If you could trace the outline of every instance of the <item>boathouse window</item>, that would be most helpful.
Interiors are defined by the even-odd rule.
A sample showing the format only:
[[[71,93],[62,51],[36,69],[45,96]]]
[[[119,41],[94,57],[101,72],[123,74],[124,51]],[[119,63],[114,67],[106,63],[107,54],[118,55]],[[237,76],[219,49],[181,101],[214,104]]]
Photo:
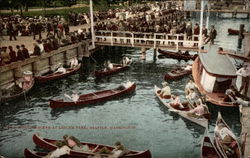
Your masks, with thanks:
[[[227,78],[226,79],[224,78],[216,78],[216,80],[214,86],[213,92],[220,93],[224,93],[230,86],[232,82],[232,80]]]

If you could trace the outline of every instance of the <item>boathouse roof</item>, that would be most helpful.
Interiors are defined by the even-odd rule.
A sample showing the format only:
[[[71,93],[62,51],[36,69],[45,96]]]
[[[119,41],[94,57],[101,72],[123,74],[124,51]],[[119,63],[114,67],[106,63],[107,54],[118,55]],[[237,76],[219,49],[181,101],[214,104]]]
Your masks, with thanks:
[[[230,60],[228,56],[229,55],[223,55],[218,53],[218,49],[219,47],[215,45],[211,45],[204,48],[209,52],[205,53],[199,53],[199,57],[202,63],[202,64],[207,72],[212,74],[216,76],[216,75],[221,76],[225,76],[236,77],[236,69],[232,62]]]

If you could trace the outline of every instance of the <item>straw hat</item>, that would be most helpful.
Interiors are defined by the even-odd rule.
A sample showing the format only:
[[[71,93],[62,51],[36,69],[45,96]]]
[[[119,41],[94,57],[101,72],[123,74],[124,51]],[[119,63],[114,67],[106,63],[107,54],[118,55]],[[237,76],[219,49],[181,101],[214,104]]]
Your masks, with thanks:
[[[30,71],[24,71],[23,74],[26,75],[32,75],[32,72]]]
[[[167,82],[162,82],[162,86],[164,87],[169,85],[168,84]]]

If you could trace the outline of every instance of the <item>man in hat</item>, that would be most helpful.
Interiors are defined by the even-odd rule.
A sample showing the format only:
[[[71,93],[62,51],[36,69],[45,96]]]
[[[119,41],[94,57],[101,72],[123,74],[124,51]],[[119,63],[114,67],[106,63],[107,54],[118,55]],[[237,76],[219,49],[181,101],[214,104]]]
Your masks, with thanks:
[[[206,42],[206,43],[210,41],[212,45],[213,43],[214,45],[214,40],[215,40],[217,35],[217,31],[215,29],[214,25],[212,25],[211,28],[209,35],[209,37],[207,41]]]
[[[249,66],[245,63],[242,68],[241,68],[235,73],[238,75],[242,77],[242,79],[241,86],[239,91],[241,94],[242,90],[244,90],[243,93],[243,94],[246,98],[248,91],[249,86],[250,74],[250,68],[247,67]]]
[[[161,90],[160,94],[159,94],[161,98],[170,99],[171,97],[171,90],[167,82],[163,82],[162,84],[163,88]]]

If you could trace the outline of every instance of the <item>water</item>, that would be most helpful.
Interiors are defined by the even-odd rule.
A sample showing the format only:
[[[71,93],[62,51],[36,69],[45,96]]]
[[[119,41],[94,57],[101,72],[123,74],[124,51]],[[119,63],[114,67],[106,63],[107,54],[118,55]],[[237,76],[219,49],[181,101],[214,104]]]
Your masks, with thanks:
[[[158,102],[154,94],[154,85],[160,86],[163,81],[163,74],[179,65],[186,64],[183,62],[178,63],[176,60],[166,59],[157,59],[156,63],[153,60],[153,50],[147,50],[147,61],[142,61],[139,59],[140,55],[140,49],[128,48],[106,48],[104,53],[95,54],[97,61],[101,61],[101,57],[110,58],[112,62],[120,62],[123,54],[125,54],[133,59],[134,63],[131,70],[97,81],[92,74],[85,81],[80,74],[75,74],[65,79],[53,82],[49,84],[37,85],[27,96],[27,101],[20,99],[1,107],[0,150],[0,154],[9,158],[22,157],[24,148],[37,149],[32,141],[32,135],[38,131],[43,137],[57,139],[61,139],[64,134],[73,135],[79,139],[85,141],[113,145],[115,141],[120,140],[128,149],[141,150],[150,149],[154,158],[198,158],[200,153],[200,145],[204,131],[204,128],[198,126],[186,120],[171,112],[165,107]],[[71,90],[76,90],[79,94],[117,87],[122,82],[129,80],[136,82],[137,87],[135,93],[118,99],[87,106],[68,109],[51,110],[48,105],[48,101],[53,98],[59,98],[65,94],[71,94]],[[228,38],[227,34],[227,27],[237,28],[241,23],[245,23],[249,27],[249,20],[219,20],[213,19],[210,23],[215,24],[218,32],[217,43],[225,48],[237,49],[237,36]],[[213,129],[217,115],[217,111],[221,111],[226,121],[239,138],[240,132],[240,126],[238,110],[222,108],[209,104],[209,108],[212,113],[212,119],[210,123],[210,134],[213,135]],[[169,82],[173,92],[184,97],[184,91],[185,83],[190,79],[187,77],[177,81]]]

